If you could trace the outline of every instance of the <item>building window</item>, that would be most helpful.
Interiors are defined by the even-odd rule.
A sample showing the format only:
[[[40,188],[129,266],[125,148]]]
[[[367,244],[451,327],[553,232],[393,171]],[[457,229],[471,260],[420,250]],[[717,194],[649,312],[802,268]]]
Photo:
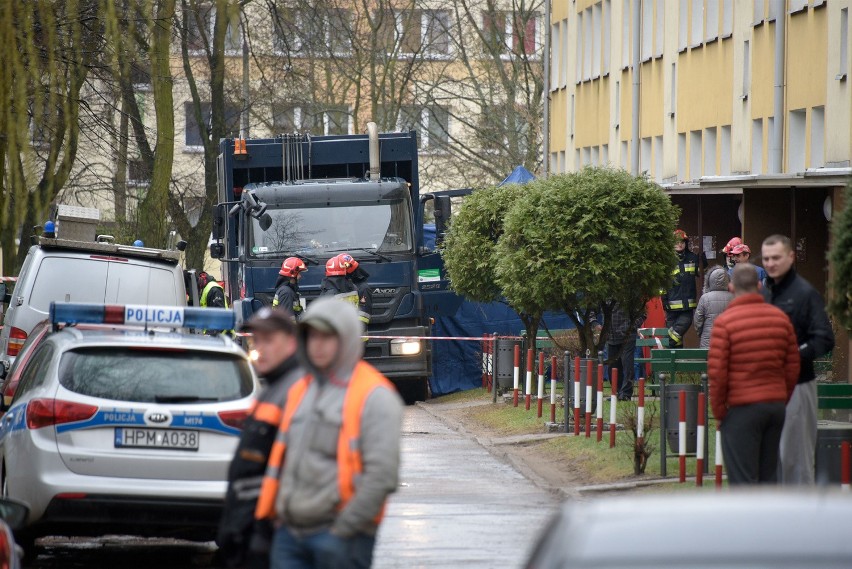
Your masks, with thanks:
[[[709,176],[716,175],[716,145],[717,139],[716,132],[716,128],[708,128],[704,130],[703,148],[704,150],[704,156],[702,174],[704,176]]]
[[[685,181],[687,174],[686,170],[687,158],[686,137],[686,133],[678,133],[677,150],[678,168],[677,177],[678,181]]]
[[[603,61],[602,70],[604,75],[607,75],[610,71],[611,47],[611,13],[611,0],[603,0],[603,7],[602,17],[603,23]]]
[[[731,175],[731,160],[732,156],[731,151],[731,125],[721,126],[721,132],[720,165],[719,173],[722,175]]]
[[[723,0],[722,5],[722,38],[726,38],[732,36],[733,22],[733,0]]]
[[[652,137],[647,137],[640,140],[640,172],[650,174],[652,161]]]
[[[600,77],[601,71],[601,59],[602,55],[601,44],[602,29],[601,24],[601,4],[595,4],[592,8],[592,78]]]
[[[656,3],[655,26],[655,40],[654,57],[658,57],[662,56],[664,48],[665,11],[665,7],[664,0],[657,0]]]
[[[789,0],[789,10],[792,15],[796,13],[807,9],[808,4],[808,0]],[[771,2],[770,8],[771,13],[776,3],[776,2]]]
[[[538,25],[537,27],[538,14],[534,12],[518,12],[513,15],[511,12],[495,11],[485,11],[483,15],[483,31],[486,37],[486,43],[493,52],[507,55],[511,53],[517,55],[532,55],[536,52],[539,43],[537,39]],[[449,17],[449,12],[445,11]]]
[[[583,51],[584,55],[583,70],[584,70],[583,79],[588,81],[591,77],[592,71],[593,49],[593,21],[591,8],[585,9],[585,14],[583,18],[583,30],[584,46]]]
[[[204,129],[198,124],[194,102],[185,102],[184,106],[185,124],[185,146],[190,150],[203,150],[205,139],[208,135],[211,128],[212,112],[212,105],[208,102],[200,102],[200,112],[201,118],[204,122]],[[222,135],[226,137],[235,135],[239,133],[240,119],[240,107],[231,103],[226,103],[224,110],[224,131]]]
[[[621,144],[620,161],[621,169],[628,170],[630,164],[629,145],[629,141],[622,141]]]
[[[765,11],[764,0],[753,0],[753,25],[758,25],[762,23],[764,19],[765,15]]]
[[[445,149],[449,142],[449,108],[442,106],[423,107],[407,105],[403,105],[400,109],[398,123],[398,130],[404,130],[413,129],[418,131],[418,141],[420,149],[427,149],[439,151]]]
[[[656,136],[653,141],[654,146],[653,150],[654,154],[654,179],[656,179],[658,183],[662,183],[663,177],[664,160],[663,149],[663,136]]]
[[[130,68],[130,74],[131,82],[135,91],[146,92],[152,89],[150,70],[150,63],[146,61],[138,61],[138,60],[131,63]]]
[[[751,78],[750,73],[751,58],[750,49],[750,40],[745,40],[743,44],[743,67],[742,86],[741,99],[746,100],[748,97],[750,89],[750,82]]]
[[[763,171],[763,119],[756,119],[752,121],[751,160],[751,173],[760,175]]]
[[[576,82],[578,83],[582,81],[584,77],[583,65],[584,57],[583,50],[584,46],[583,27],[583,12],[578,12],[576,20],[576,36],[577,40],[576,49],[576,65],[575,72]]]
[[[599,146],[592,146],[590,149],[590,164],[593,166],[599,166]]]
[[[649,0],[645,0],[642,4],[641,29],[641,59],[643,62],[649,60],[652,54],[653,38],[653,15],[654,3]]]
[[[608,144],[604,144],[601,146],[600,157],[600,164],[606,167],[609,163],[609,153]]]
[[[825,132],[825,115],[823,106],[812,108],[811,117],[810,150],[810,168],[819,168],[825,166],[824,154]]]
[[[631,65],[631,29],[630,20],[631,16],[630,5],[630,0],[623,0],[622,15],[622,68],[625,69]]]
[[[216,9],[211,3],[199,3],[194,7],[187,6],[187,23],[186,38],[188,51],[197,54],[205,51],[212,45],[216,16]],[[242,37],[238,11],[234,10],[230,17],[224,41],[224,48],[226,52],[236,52],[242,48]]]
[[[515,20],[512,27],[513,49],[513,53],[517,55],[522,55],[531,56],[535,54],[538,48],[537,30],[538,14],[533,12],[519,12],[515,13]]]
[[[375,15],[378,20],[378,45],[383,45],[386,53],[396,55],[409,55],[421,52],[423,45],[422,29],[423,25],[423,13],[419,10],[382,10]]]
[[[708,42],[718,39],[719,25],[719,5],[717,1],[710,0],[707,4],[706,9],[706,33],[705,40]]]
[[[585,147],[581,149],[581,165],[584,167],[590,165],[590,147]]]
[[[615,129],[619,128],[620,119],[621,115],[621,94],[620,81],[616,81],[615,86],[615,99],[613,121],[613,125],[612,125]]]
[[[570,111],[569,130],[569,134],[572,138],[574,136],[575,122],[575,96],[573,93],[571,96],[571,105],[569,111]]]
[[[670,80],[670,90],[669,113],[670,117],[674,118],[677,108],[677,66],[676,62],[671,63]]]
[[[703,39],[704,9],[703,0],[692,0],[691,5],[692,10],[691,27],[691,40],[690,45],[693,47],[700,45]]]
[[[550,152],[550,171],[553,173],[560,173],[558,162],[558,158],[559,152]]]
[[[350,134],[350,113],[347,105],[329,105],[305,103],[297,105],[287,105],[273,108],[273,128],[276,134],[282,133],[303,132],[318,135]]]
[[[702,149],[701,145],[702,137],[702,131],[697,130],[695,131],[690,131],[689,144],[689,178],[695,180],[701,176],[702,158]]]
[[[688,5],[684,2],[678,2],[678,23],[679,27],[678,32],[678,52],[684,51],[687,47],[688,41]]]
[[[840,80],[845,80],[849,71],[849,8],[842,8],[840,14],[840,35],[839,58],[839,71],[837,77]]]
[[[333,54],[344,55],[351,53],[351,40],[353,32],[353,28],[352,15],[349,9],[329,9],[326,13],[327,18],[324,32],[325,31],[327,35],[327,44]]]
[[[422,33],[424,40],[424,50],[427,55],[438,56],[445,56],[450,54],[450,39],[451,15],[448,10],[424,10],[422,13]]]
[[[551,26],[552,45],[551,44],[550,78],[551,84],[545,87],[552,91],[558,89],[561,85],[561,71],[562,67],[561,63],[561,59],[563,55],[561,27],[561,23],[556,23]]]
[[[788,172],[795,173],[805,171],[806,122],[806,113],[805,109],[798,109],[789,112],[789,131],[788,154]]]
[[[566,169],[567,165],[566,164],[566,151],[560,151],[559,154],[559,173],[563,173],[567,171]]]

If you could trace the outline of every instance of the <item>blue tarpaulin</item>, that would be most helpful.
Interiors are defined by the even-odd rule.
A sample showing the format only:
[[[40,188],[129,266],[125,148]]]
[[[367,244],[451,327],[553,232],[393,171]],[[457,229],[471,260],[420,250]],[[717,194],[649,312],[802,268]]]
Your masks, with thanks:
[[[535,179],[535,176],[524,167],[525,166],[520,165],[513,170],[498,186],[514,183],[519,184],[523,184]]]

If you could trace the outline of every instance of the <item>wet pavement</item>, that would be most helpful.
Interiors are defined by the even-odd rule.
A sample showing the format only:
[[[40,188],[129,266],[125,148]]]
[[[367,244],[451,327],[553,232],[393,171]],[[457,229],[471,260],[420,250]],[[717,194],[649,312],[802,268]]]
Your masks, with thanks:
[[[497,459],[467,436],[451,429],[419,407],[407,407],[402,442],[403,453],[400,490],[391,498],[379,535],[373,566],[377,569],[406,568],[519,568],[557,502],[551,495],[535,486],[511,467]],[[186,569],[198,567],[218,568],[213,561],[214,545],[160,540],[143,540],[125,537],[108,537],[95,539],[45,539],[37,557],[24,559],[25,569],[116,569]]]

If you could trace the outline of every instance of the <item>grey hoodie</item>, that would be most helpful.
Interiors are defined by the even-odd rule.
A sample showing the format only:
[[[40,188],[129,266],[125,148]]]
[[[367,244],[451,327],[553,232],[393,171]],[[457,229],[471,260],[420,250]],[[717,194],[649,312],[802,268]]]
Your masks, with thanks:
[[[361,358],[363,347],[361,336],[363,328],[353,304],[332,298],[319,298],[308,307],[299,323],[300,353],[306,368],[313,374],[314,378],[292,420],[286,441],[287,450],[276,507],[278,519],[296,531],[312,532],[329,528],[340,537],[350,537],[358,533],[375,534],[377,527],[374,521],[387,497],[398,485],[400,438],[403,404],[395,390],[381,387],[372,392],[366,401],[362,417],[360,446],[364,472],[356,479],[354,496],[343,510],[337,510],[340,499],[338,487],[337,448],[344,398],[355,366]],[[304,342],[308,327],[321,322],[335,330],[340,339],[340,350],[336,360],[327,373],[321,373],[307,361]]]
[[[729,278],[726,270],[722,267],[715,267],[709,272],[707,280],[709,290],[701,296],[696,309],[694,321],[695,328],[700,337],[700,348],[709,348],[712,328],[716,317],[724,311],[733,298],[733,294],[728,291]]]

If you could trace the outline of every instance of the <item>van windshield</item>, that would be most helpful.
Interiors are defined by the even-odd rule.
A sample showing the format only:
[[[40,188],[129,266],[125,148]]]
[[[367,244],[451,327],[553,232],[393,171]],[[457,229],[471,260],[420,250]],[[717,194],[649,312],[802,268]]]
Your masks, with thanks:
[[[272,226],[266,231],[261,231],[258,220],[252,220],[249,241],[251,255],[255,257],[280,257],[286,254],[322,254],[361,249],[365,249],[380,253],[405,253],[413,251],[413,242],[410,217],[410,198],[406,195],[401,198],[371,202],[306,204],[283,207],[270,206],[267,211],[272,218]]]

